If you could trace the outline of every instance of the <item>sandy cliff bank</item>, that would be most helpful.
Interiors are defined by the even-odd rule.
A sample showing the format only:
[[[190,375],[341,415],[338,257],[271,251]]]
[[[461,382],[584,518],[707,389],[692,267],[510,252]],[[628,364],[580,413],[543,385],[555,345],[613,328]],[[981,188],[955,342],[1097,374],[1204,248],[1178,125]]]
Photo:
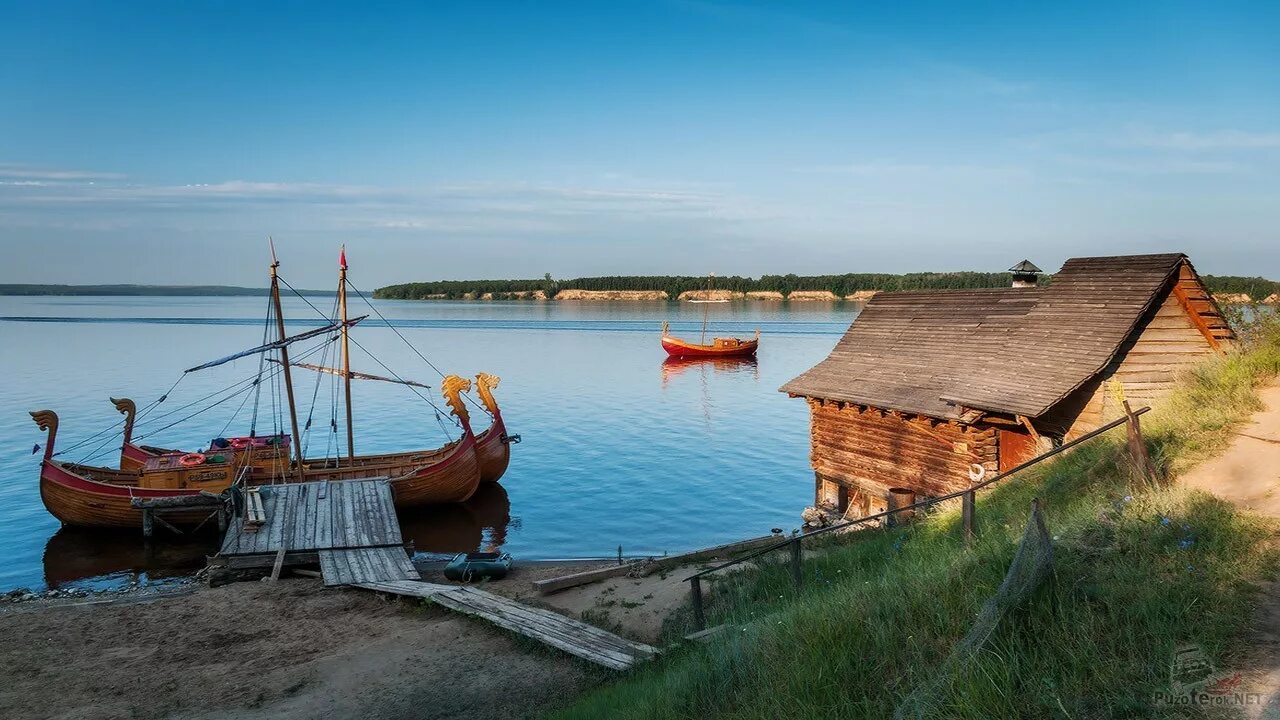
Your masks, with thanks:
[[[715,290],[699,290],[687,291],[680,293],[677,299],[681,301],[698,300],[739,300],[744,298],[744,294],[741,292],[717,289]]]
[[[669,295],[664,291],[632,290],[597,290],[563,289],[556,294],[555,299],[560,300],[648,301],[667,300]]]
[[[843,297],[847,301],[864,302],[869,300],[875,296],[879,291],[873,290],[860,290]]]
[[[839,301],[841,298],[830,291],[795,290],[788,294],[787,299],[790,301]]]

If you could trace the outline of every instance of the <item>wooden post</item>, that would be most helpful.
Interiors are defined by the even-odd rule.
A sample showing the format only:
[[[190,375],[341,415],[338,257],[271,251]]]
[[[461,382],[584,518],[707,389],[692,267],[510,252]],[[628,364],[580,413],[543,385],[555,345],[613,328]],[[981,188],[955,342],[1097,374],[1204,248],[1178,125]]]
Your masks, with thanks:
[[[144,538],[149,540],[153,535],[153,511],[149,508],[142,510],[142,528]]]
[[[219,533],[226,533],[228,522],[228,514],[225,505],[219,507],[217,513],[217,526]]]
[[[790,562],[794,585],[798,589],[801,587],[803,578],[802,571],[802,548],[800,536],[797,536],[792,539],[790,549]]]
[[[1148,454],[1145,442],[1141,432],[1139,415],[1134,414],[1127,400],[1122,403],[1127,419],[1127,439],[1129,452],[1135,468],[1140,478],[1146,482],[1154,482],[1157,476],[1153,465]]]
[[[974,518],[975,520],[976,502],[975,492],[971,490],[962,496],[962,514],[963,536],[966,543],[971,543],[975,537]]]
[[[693,608],[694,626],[694,631],[700,631],[705,629],[705,620],[700,577],[693,577],[690,581],[690,586],[691,600]]]

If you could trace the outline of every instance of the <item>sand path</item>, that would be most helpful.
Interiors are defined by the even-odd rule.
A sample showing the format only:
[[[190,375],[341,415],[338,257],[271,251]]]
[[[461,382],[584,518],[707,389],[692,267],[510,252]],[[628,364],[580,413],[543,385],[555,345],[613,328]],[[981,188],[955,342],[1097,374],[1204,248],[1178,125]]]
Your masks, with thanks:
[[[1184,485],[1213,493],[1244,509],[1280,518],[1280,385],[1272,385],[1259,392],[1265,408],[1254,414],[1247,423],[1235,431],[1233,441],[1223,454],[1196,467],[1181,479]],[[1254,636],[1245,673],[1248,691],[1263,694],[1263,705],[1246,707],[1245,716],[1254,719],[1280,720],[1280,581],[1267,584],[1255,609]]]

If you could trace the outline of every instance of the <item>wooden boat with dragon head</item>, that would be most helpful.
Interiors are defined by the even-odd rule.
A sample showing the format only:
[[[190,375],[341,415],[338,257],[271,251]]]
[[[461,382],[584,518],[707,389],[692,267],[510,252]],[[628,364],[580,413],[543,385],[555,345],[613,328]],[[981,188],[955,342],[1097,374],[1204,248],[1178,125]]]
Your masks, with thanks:
[[[463,394],[471,389],[472,381],[455,375],[444,376],[439,389],[462,435],[437,449],[356,455],[351,420],[351,379],[386,381],[421,389],[429,386],[398,377],[384,377],[351,371],[347,346],[349,328],[365,318],[346,319],[346,267],[344,251],[340,264],[339,303],[342,315],[325,326],[287,337],[280,311],[280,293],[274,257],[271,269],[271,296],[279,338],[254,348],[186,370],[187,374],[247,356],[278,352],[273,372],[282,376],[292,434],[215,438],[203,452],[189,453],[135,443],[136,403],[126,398],[111,400],[125,417],[120,470],[56,460],[54,450],[58,420],[56,414],[47,410],[32,412],[32,417],[48,434],[40,473],[41,493],[48,511],[65,524],[90,527],[141,527],[141,511],[132,506],[133,498],[162,498],[222,491],[239,482],[247,485],[388,477],[397,507],[466,502],[483,482],[493,482],[502,476],[509,462],[509,445],[519,437],[508,435],[492,391],[499,381],[495,376],[481,373],[476,385],[494,422],[479,437],[473,432]],[[294,366],[342,377],[346,399],[347,454],[334,457],[304,458],[291,373]],[[335,332],[342,342],[342,368],[332,368],[289,361],[288,346],[303,339],[323,337],[333,342]],[[207,509],[167,513],[165,519],[176,525],[197,525],[209,516]],[[258,378],[245,388],[260,388],[264,365],[260,364]],[[445,416],[436,408],[437,420]]]
[[[476,437],[476,451],[480,465],[481,482],[488,483],[496,482],[502,477],[509,465],[511,452],[510,445],[519,443],[521,439],[519,435],[508,434],[500,409],[492,393],[500,382],[500,377],[487,373],[481,373],[476,376],[476,386],[477,392],[493,419],[491,426]]]
[[[132,434],[137,415],[137,407],[135,402],[128,398],[108,398],[118,411],[125,416],[120,461],[120,470],[137,471],[141,469],[149,459],[173,452],[169,449],[136,444],[132,443]]]
[[[40,472],[40,490],[42,501],[48,511],[66,525],[86,527],[141,528],[142,512],[131,505],[134,498],[155,499],[199,494],[204,491],[221,492],[233,483],[236,470],[234,458],[222,457],[192,465],[181,463],[184,455],[160,456],[149,461],[154,470],[118,470],[55,460],[54,453],[59,417],[50,409],[30,412],[39,427],[47,432]],[[164,519],[179,525],[196,525],[209,516],[209,509],[178,510]],[[173,466],[161,469],[158,465]]]

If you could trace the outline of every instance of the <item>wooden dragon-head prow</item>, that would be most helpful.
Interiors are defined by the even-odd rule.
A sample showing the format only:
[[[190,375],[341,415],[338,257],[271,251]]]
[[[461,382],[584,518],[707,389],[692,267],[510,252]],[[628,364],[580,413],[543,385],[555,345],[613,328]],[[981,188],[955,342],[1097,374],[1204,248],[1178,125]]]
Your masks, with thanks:
[[[137,412],[136,404],[133,400],[126,398],[109,398],[119,412],[125,415],[125,422],[123,432],[123,442],[129,444]]]
[[[40,429],[48,432],[45,448],[44,459],[48,460],[52,458],[58,425],[58,417],[56,413],[50,410],[37,410],[29,413]]]
[[[462,392],[469,391],[472,386],[471,380],[455,375],[448,375],[441,382],[441,392],[454,415],[460,419],[465,426],[469,428],[469,415],[461,396]]]
[[[501,377],[483,372],[476,375],[476,389],[479,396],[486,406],[490,413],[496,417],[500,414],[498,405],[492,393],[492,389],[498,387],[501,381]]]

